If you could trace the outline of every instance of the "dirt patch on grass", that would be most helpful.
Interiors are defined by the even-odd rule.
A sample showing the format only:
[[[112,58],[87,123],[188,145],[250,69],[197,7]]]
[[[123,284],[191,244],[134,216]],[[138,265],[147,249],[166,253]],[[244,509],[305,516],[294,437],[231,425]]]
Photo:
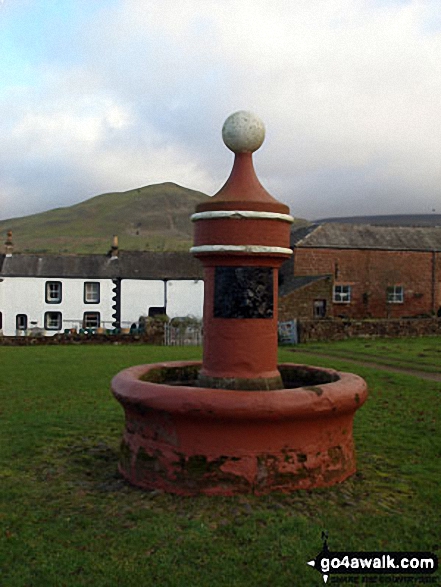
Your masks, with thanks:
[[[441,382],[441,373],[430,373],[423,371],[398,367],[390,365],[381,364],[371,361],[352,358],[345,356],[339,356],[332,354],[328,354],[316,351],[307,350],[303,349],[291,349],[292,353],[300,352],[306,354],[329,359],[339,360],[367,367],[374,368],[378,370],[404,374],[414,376],[425,380]]]

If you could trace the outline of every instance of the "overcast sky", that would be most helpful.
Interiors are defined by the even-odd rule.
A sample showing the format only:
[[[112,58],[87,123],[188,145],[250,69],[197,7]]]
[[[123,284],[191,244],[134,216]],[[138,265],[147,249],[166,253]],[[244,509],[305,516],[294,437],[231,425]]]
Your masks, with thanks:
[[[310,219],[338,215],[441,212],[441,13],[439,0],[0,0],[0,220],[79,202],[100,193],[126,190],[167,180],[212,195],[222,186],[230,171],[233,155],[223,144],[220,131],[225,118],[237,109],[251,110],[266,123],[266,141],[253,158],[261,183],[277,198],[290,205],[292,214]]]

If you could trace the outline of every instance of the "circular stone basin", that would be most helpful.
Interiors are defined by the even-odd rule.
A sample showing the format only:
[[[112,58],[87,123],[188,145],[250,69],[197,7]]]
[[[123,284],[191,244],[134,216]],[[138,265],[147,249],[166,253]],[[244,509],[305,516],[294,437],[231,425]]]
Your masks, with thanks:
[[[355,460],[352,430],[354,413],[367,399],[366,381],[356,375],[323,368],[292,364],[278,365],[286,388],[272,391],[237,391],[196,387],[201,362],[171,362],[131,367],[117,374],[112,381],[112,392],[125,410],[125,430],[122,442],[119,470],[130,483],[146,489],[158,489],[182,495],[208,494],[227,495],[238,493],[264,494],[273,491],[289,492],[298,489],[328,486],[342,481],[355,472]]]

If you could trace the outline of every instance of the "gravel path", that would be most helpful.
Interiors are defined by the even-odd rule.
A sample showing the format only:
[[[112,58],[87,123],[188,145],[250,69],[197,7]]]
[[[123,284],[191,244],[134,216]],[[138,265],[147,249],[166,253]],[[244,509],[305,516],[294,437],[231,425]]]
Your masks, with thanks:
[[[409,369],[392,366],[388,366],[369,361],[354,359],[341,356],[337,357],[338,356],[312,351],[292,349],[293,353],[299,352],[329,359],[345,361],[363,366],[374,368],[378,370],[404,374],[414,376],[423,379],[433,381],[441,382],[441,373],[428,373],[428,372]]]

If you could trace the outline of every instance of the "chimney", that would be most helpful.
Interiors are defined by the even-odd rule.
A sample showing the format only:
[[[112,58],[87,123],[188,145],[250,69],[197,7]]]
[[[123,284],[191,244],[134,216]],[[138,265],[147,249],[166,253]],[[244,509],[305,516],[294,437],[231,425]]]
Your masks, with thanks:
[[[6,257],[12,257],[13,247],[12,236],[12,232],[10,229],[7,233],[7,238],[5,242],[5,251]]]
[[[111,260],[119,258],[118,257],[119,248],[118,243],[118,237],[119,236],[115,235],[113,237],[112,245],[110,253],[111,257]]]

